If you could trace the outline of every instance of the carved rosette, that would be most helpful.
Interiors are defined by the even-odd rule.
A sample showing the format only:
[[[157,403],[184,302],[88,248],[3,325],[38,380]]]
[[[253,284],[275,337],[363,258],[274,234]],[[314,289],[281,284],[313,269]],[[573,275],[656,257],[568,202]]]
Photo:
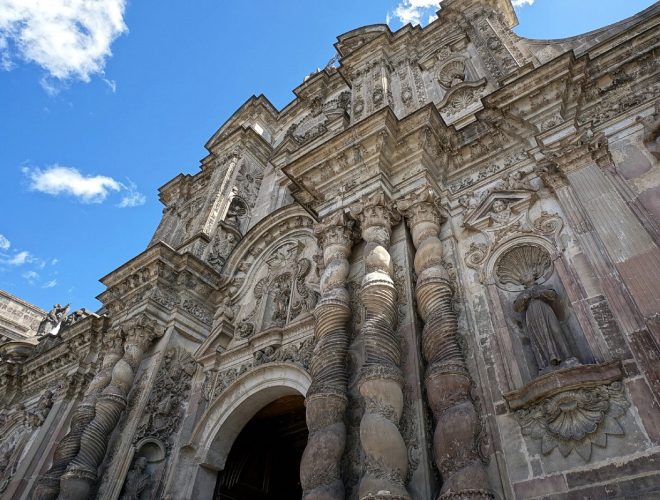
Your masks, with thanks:
[[[388,251],[393,223],[398,222],[398,214],[392,211],[383,194],[376,194],[362,201],[351,210],[361,223],[362,237],[366,243],[364,251],[365,272],[360,293],[361,300],[366,310],[366,318],[362,328],[365,356],[360,378],[359,389],[365,403],[365,410],[360,423],[360,441],[365,454],[365,467],[359,486],[359,499],[406,499],[410,497],[404,485],[408,470],[408,457],[406,447],[398,426],[402,415],[403,403],[400,344],[396,334],[397,316],[396,289],[393,280],[393,266],[391,257]]]
[[[416,293],[418,311],[424,323],[422,335],[422,352],[427,364],[425,380],[426,395],[435,419],[433,446],[436,465],[443,479],[443,485],[438,498],[448,498],[481,499],[494,497],[489,485],[485,469],[478,452],[477,438],[480,431],[479,417],[470,395],[472,381],[467,370],[457,335],[457,318],[452,306],[453,291],[447,271],[442,262],[442,244],[438,236],[442,220],[441,216],[434,202],[433,192],[428,188],[423,188],[397,203],[397,208],[405,217],[410,228],[416,251],[414,265],[417,276]]]
[[[135,374],[145,352],[153,340],[163,332],[156,330],[156,322],[145,315],[129,320],[120,326],[126,337],[123,356],[114,365],[109,383],[98,396],[94,406],[95,416],[83,432],[80,441],[80,449],[75,457],[70,463],[60,481],[60,498],[68,500],[83,500],[88,498],[92,488],[97,479],[97,469],[104,457],[109,439],[127,405],[127,396],[132,386]]]
[[[548,398],[527,409],[518,410],[515,415],[521,426],[523,433],[541,441],[541,451],[545,456],[557,447],[565,458],[574,450],[584,461],[590,461],[593,445],[605,448],[607,444],[607,435],[623,435],[625,431],[617,419],[623,416],[630,405],[624,395],[622,383],[618,381],[608,385],[565,391]]]
[[[347,405],[347,374],[345,366],[349,340],[346,323],[350,316],[350,305],[346,282],[349,271],[349,259],[352,243],[352,230],[346,216],[340,212],[315,227],[315,233],[323,252],[324,269],[320,282],[321,298],[314,311],[316,320],[315,329],[316,344],[310,366],[312,382],[306,398],[306,417],[309,434],[300,469],[303,499],[345,499],[344,486],[341,476],[340,465],[346,442],[346,430],[344,422],[344,415]]]
[[[76,456],[80,449],[81,437],[83,432],[95,416],[95,403],[100,393],[110,382],[114,366],[122,358],[123,350],[123,336],[121,330],[112,330],[106,334],[103,340],[104,356],[99,370],[89,384],[81,402],[76,408],[72,417],[69,431],[58,444],[54,452],[52,465],[43,477],[39,479],[33,498],[37,500],[54,500],[58,496],[60,489],[60,479],[69,464]]]

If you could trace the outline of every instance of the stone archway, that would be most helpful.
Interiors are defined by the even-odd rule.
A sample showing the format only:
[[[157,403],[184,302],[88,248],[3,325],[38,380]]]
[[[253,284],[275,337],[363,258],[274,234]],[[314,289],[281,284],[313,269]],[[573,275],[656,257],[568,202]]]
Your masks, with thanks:
[[[300,366],[290,363],[268,363],[248,372],[235,381],[211,404],[193,430],[190,444],[186,448],[188,475],[190,479],[176,488],[178,498],[212,499],[218,472],[223,469],[235,440],[245,425],[263,408],[275,401],[286,396],[299,395],[305,396],[311,382],[309,374]]]

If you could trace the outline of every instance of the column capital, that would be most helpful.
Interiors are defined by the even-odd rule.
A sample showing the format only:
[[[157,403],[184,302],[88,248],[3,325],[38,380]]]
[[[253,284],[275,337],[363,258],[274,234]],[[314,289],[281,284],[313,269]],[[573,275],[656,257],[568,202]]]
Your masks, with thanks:
[[[397,200],[396,205],[396,209],[405,219],[410,229],[412,230],[421,223],[430,223],[439,226],[446,220],[438,205],[439,198],[435,191],[432,187],[425,185]]]
[[[546,147],[542,148],[541,153],[565,175],[594,163],[602,166],[611,163],[607,141],[607,137],[602,132],[594,133],[591,129],[585,128],[559,140]]]
[[[362,231],[373,226],[378,226],[384,228],[391,233],[391,227],[400,221],[400,216],[393,208],[393,204],[387,195],[381,191],[364,196],[361,200],[353,204],[349,209],[351,216],[360,221],[362,227]]]
[[[540,164],[535,168],[535,172],[541,179],[547,188],[554,192],[568,185],[568,181],[562,171],[558,169],[556,164],[549,162],[548,163]]]
[[[152,318],[146,314],[142,313],[122,323],[119,328],[126,339],[125,344],[125,348],[129,346],[133,347],[137,347],[144,352],[154,339],[163,336],[164,330],[157,328],[157,320]]]
[[[342,211],[338,211],[326,217],[314,226],[314,233],[321,248],[326,248],[331,245],[339,245],[347,248],[351,248],[355,238],[354,231],[354,220],[350,219],[346,213]]]

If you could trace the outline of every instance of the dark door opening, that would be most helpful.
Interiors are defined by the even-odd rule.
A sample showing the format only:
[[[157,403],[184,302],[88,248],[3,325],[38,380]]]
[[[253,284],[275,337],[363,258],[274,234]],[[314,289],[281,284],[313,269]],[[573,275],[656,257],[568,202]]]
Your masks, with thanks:
[[[236,439],[229,454],[223,471],[219,472],[214,496],[214,500],[274,500],[299,499],[302,495],[299,474],[300,463],[308,435],[305,418],[304,396],[284,396],[262,408],[245,426]]]

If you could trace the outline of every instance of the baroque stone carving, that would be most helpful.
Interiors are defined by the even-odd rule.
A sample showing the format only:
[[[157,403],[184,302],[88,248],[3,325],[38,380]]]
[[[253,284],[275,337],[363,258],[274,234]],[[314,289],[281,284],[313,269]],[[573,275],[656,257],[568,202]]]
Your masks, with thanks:
[[[105,454],[110,435],[116,426],[123,411],[127,405],[127,396],[144,353],[154,339],[164,333],[156,328],[156,322],[144,314],[123,323],[121,327],[126,336],[123,356],[114,364],[109,384],[101,391],[94,405],[95,415],[83,431],[80,440],[80,450],[70,462],[60,481],[60,496],[68,500],[83,500],[89,497],[90,492],[97,480],[97,470]]]
[[[397,316],[397,305],[396,290],[393,280],[393,266],[391,257],[388,252],[393,224],[399,220],[399,215],[391,209],[391,205],[382,192],[363,199],[351,208],[351,212],[361,223],[362,238],[365,242],[364,254],[365,272],[359,297],[366,308],[366,318],[362,326],[362,334],[364,341],[365,358],[360,375],[359,390],[365,402],[365,409],[360,424],[360,441],[365,454],[366,466],[359,484],[359,498],[384,498],[383,492],[400,499],[410,498],[404,482],[408,472],[408,456],[405,444],[398,427],[403,408],[402,377],[400,368],[401,358],[400,345],[396,334]],[[375,410],[380,407],[390,408],[387,413]]]
[[[197,367],[193,358],[187,351],[179,347],[167,349],[152,388],[150,397],[144,410],[142,419],[138,425],[133,441],[137,442],[146,437],[156,438],[166,444],[168,448],[172,445],[173,439],[178,429],[181,416],[181,403],[186,400],[190,390],[191,379]]]
[[[346,286],[352,242],[352,224],[342,212],[338,212],[315,227],[315,234],[323,251],[324,270],[321,279],[321,298],[314,312],[316,321],[314,336],[316,343],[310,366],[312,383],[307,395],[307,421],[310,433],[301,464],[301,481],[303,488],[303,498],[331,498],[339,500],[346,497],[340,467],[346,439],[344,416],[348,401],[346,393],[347,385],[346,358],[349,340],[346,323],[350,315],[350,302]]]
[[[623,435],[625,431],[617,419],[623,416],[630,405],[626,398],[621,382],[614,382],[608,385],[565,391],[550,397],[528,408],[516,411],[515,415],[521,426],[524,434],[541,441],[541,451],[545,456],[557,447],[565,458],[574,450],[584,461],[590,461],[593,445],[605,448],[607,444],[607,435]]]
[[[413,243],[417,251],[414,263],[417,276],[416,289],[417,307],[424,324],[422,335],[422,352],[427,364],[425,379],[426,394],[434,417],[433,447],[436,465],[443,479],[443,484],[439,498],[463,497],[495,498],[490,489],[484,466],[479,455],[478,437],[481,431],[480,419],[471,396],[472,381],[467,369],[458,338],[458,321],[452,305],[453,290],[442,260],[443,250],[439,235],[442,219],[435,202],[434,195],[430,188],[424,187],[397,202],[397,209],[404,215],[412,233]]]
[[[62,306],[59,304],[55,304],[38,327],[37,335],[57,335],[62,325],[67,319],[68,312],[70,308],[69,304]]]
[[[139,500],[143,494],[150,486],[150,477],[147,471],[146,473],[147,461],[146,457],[138,457],[134,462],[133,466],[129,471],[126,478],[120,500]]]

